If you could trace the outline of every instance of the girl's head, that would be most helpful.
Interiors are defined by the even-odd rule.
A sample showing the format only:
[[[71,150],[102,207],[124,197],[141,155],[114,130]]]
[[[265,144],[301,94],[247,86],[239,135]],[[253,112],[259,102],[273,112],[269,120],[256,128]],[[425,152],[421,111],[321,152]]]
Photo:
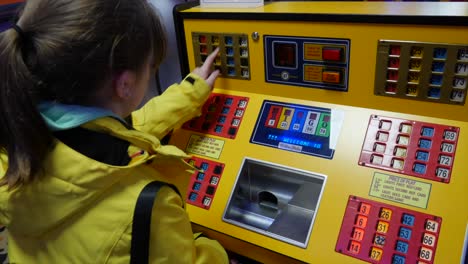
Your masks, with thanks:
[[[141,102],[149,76],[149,68],[160,64],[165,51],[165,37],[160,19],[146,0],[29,0],[23,7],[16,23],[25,34],[20,34],[12,28],[0,34],[0,149],[8,154],[8,169],[2,183],[11,187],[30,182],[37,176],[42,160],[50,148],[52,140],[51,135],[37,110],[37,104],[42,101],[55,101],[66,104],[76,104],[106,107],[123,116],[127,115]]]

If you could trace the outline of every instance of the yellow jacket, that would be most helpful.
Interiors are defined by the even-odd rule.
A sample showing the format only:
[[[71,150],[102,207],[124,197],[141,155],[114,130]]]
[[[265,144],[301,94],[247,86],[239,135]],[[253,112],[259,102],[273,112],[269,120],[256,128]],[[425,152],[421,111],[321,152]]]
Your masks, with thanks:
[[[188,157],[184,152],[173,146],[162,146],[158,139],[180,124],[199,114],[201,106],[209,95],[210,90],[206,83],[197,76],[192,74],[193,85],[186,80],[167,89],[164,94],[151,100],[142,108],[132,114],[135,130],[129,130],[119,121],[110,117],[101,118],[82,125],[88,129],[107,133],[130,142],[129,152],[138,149],[144,149],[145,153],[132,161],[128,166],[113,166],[101,163],[86,157],[57,140],[53,149],[46,159],[44,165],[46,177],[10,192],[4,186],[0,188],[0,223],[7,226],[9,234],[9,247],[8,252],[11,263],[80,263],[129,263],[132,220],[136,200],[143,187],[150,181],[157,180],[172,183],[175,177],[185,177],[188,181],[193,168],[184,162],[182,158]],[[150,263],[228,263],[227,254],[217,241],[193,235],[189,218],[183,207],[184,200],[169,187],[163,187],[159,192],[153,208],[150,242]],[[0,175],[3,175],[6,168],[6,159],[4,155],[0,164]],[[185,194],[186,186],[177,186],[181,192]]]

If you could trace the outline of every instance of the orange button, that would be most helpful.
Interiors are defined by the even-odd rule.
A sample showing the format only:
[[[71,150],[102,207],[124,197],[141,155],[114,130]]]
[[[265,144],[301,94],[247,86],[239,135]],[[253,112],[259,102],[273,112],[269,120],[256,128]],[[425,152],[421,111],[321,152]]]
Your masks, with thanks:
[[[322,74],[322,78],[323,82],[334,83],[340,83],[340,72],[332,71],[324,71]]]
[[[323,60],[336,61],[341,61],[342,59],[342,50],[344,49],[340,48],[324,47],[322,50],[322,56]]]

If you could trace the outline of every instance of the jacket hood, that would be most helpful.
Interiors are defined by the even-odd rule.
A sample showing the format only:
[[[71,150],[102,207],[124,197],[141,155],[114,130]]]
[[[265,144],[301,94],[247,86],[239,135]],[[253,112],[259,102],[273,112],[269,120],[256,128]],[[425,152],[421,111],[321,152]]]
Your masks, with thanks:
[[[183,151],[173,146],[162,146],[157,138],[135,130],[129,130],[120,122],[110,117],[104,117],[85,124],[86,128],[111,134],[128,141],[134,146],[146,150],[145,156],[127,166],[114,166],[101,163],[86,157],[58,141],[44,162],[44,171],[48,175],[41,179],[16,189],[8,191],[6,186],[0,187],[0,224],[5,225],[14,233],[35,237],[40,236],[66,220],[86,213],[86,208],[92,204],[96,199],[113,185],[118,183],[122,177],[131,177],[133,168],[154,159],[164,158],[177,159],[188,157]],[[4,155],[0,164],[0,173],[3,174],[6,168]]]

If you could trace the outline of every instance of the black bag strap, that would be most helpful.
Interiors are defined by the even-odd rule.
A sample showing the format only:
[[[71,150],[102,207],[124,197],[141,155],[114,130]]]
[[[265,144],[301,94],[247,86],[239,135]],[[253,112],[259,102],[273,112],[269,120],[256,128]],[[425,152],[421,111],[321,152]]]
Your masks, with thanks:
[[[166,186],[170,187],[180,195],[179,191],[174,185],[158,181],[154,181],[147,184],[140,193],[135,207],[132,226],[131,252],[130,259],[130,264],[148,264],[149,256],[150,233],[151,223],[151,218],[154,201],[161,187]]]

